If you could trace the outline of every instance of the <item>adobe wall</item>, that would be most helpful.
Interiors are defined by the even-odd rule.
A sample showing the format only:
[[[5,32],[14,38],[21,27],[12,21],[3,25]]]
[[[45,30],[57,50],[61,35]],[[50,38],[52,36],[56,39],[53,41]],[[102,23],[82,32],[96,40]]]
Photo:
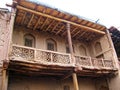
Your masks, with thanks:
[[[73,82],[71,77],[68,79],[66,79],[62,81],[53,77],[42,77],[44,76],[34,77],[24,76],[16,75],[18,76],[11,75],[13,76],[9,76],[9,83],[8,90],[65,90],[63,89],[65,85],[66,86],[69,86],[70,88],[70,90],[74,90],[73,86]],[[102,86],[106,86],[105,82],[101,80],[98,80],[100,81],[96,83],[96,80],[92,79],[93,78],[79,77],[78,80],[79,86],[79,90],[100,90],[101,85]]]
[[[35,48],[42,49],[46,50],[47,48],[46,44],[46,40],[49,38],[51,38],[55,40],[57,44],[57,52],[67,53],[66,52],[66,40],[67,42],[66,38],[65,38],[58,36],[50,34],[43,32],[34,31],[32,30],[17,26],[15,26],[13,34],[13,43],[17,45],[21,45],[24,46],[24,35],[27,34],[32,34],[35,38],[35,43],[36,41]],[[75,55],[80,55],[80,53],[79,46],[82,45],[86,47],[87,55],[88,56],[90,56],[89,48],[90,48],[92,47],[88,47],[91,45],[87,44],[77,41],[73,41],[73,43]]]
[[[120,90],[120,69],[118,72],[118,75],[114,76],[110,78],[108,78],[108,81],[110,90]]]
[[[96,57],[102,55],[104,55],[102,56],[106,59],[110,59],[114,60],[116,58],[113,58],[114,54],[112,53],[114,53],[111,47],[111,44],[108,39],[107,35],[102,36],[101,38],[97,38],[99,39],[93,41],[92,43],[91,41],[91,48],[90,49],[91,53],[89,54],[94,54],[91,56]],[[102,51],[98,53],[96,53],[95,46],[95,44],[98,42],[100,42]]]
[[[7,59],[7,55],[6,57],[7,53],[7,49],[8,51],[7,46],[8,42],[8,38],[9,34],[8,36],[9,32],[8,34],[9,30],[9,22],[6,20],[10,19],[8,17],[9,14],[4,12],[5,11],[0,11],[0,88],[1,90],[2,82],[2,74],[3,64],[3,60]]]

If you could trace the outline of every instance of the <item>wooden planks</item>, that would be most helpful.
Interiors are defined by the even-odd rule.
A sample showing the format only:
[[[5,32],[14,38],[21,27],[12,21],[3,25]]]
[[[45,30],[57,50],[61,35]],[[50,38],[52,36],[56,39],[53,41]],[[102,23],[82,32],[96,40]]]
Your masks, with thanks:
[[[105,32],[97,30],[98,29],[95,29],[82,25],[76,23],[63,19],[52,16],[47,14],[36,11],[32,10],[28,8],[23,7],[18,5],[17,8],[25,11],[30,12],[34,14],[35,14],[47,17],[48,18],[54,19],[62,22],[69,23],[73,25],[77,26],[84,29],[85,30],[91,31],[96,33],[103,34],[104,36]]]

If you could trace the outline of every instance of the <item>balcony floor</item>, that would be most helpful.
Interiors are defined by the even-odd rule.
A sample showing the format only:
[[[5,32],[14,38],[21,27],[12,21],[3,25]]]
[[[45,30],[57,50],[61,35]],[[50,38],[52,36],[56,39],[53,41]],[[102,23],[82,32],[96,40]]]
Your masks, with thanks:
[[[83,68],[82,66],[82,68],[75,66],[64,66],[52,65],[48,64],[50,65],[37,63],[27,62],[16,60],[10,60],[9,63],[4,63],[4,66],[7,66],[7,70],[14,71],[22,74],[34,76],[44,75],[63,76],[69,75],[74,72],[76,72],[78,76],[86,76],[95,77],[99,77],[106,76],[115,75],[116,73],[114,72],[118,71],[114,69],[114,70],[99,69],[91,68]]]

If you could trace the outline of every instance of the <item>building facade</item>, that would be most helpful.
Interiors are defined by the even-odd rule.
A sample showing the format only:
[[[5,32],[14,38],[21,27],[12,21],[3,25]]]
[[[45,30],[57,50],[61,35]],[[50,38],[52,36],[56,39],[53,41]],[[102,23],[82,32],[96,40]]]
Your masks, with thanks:
[[[60,11],[50,7],[33,2],[25,0],[14,0],[11,6],[12,10],[11,12],[4,11],[4,9],[1,9],[0,25],[0,71],[1,69],[0,76],[0,80],[1,90],[115,90],[119,90],[119,87],[116,89],[113,85],[114,78],[118,75],[119,66],[117,57],[110,35],[105,26],[101,25],[79,17],[65,12]]]

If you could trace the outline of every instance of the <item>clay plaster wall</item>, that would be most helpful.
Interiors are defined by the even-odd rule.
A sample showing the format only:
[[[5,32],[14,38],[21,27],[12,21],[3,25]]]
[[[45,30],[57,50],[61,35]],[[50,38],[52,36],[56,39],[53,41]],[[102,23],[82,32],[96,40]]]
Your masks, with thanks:
[[[104,55],[102,56],[106,59],[114,59],[113,56],[113,51],[111,47],[111,45],[108,39],[107,35],[104,35],[104,36],[90,43],[93,43],[91,44],[92,46],[91,45],[92,50],[91,50],[93,54],[93,57],[97,57],[101,55]],[[95,45],[98,41],[99,42],[101,46],[102,50],[101,52],[97,53],[96,54]]]
[[[109,78],[109,86],[110,90],[120,90],[120,70],[119,68],[118,75],[114,76],[111,78]]]
[[[17,26],[14,28],[13,37],[13,44],[20,45],[24,46],[24,35],[27,34],[32,34],[35,38],[35,43],[36,41],[35,46],[35,48],[42,49],[46,50],[47,48],[46,44],[46,40],[49,38],[51,38],[55,40],[57,44],[57,52],[67,53],[66,52],[66,40],[67,42],[66,38],[65,38],[58,36],[50,34],[43,32],[34,31],[32,30]],[[74,41],[73,39],[73,44],[75,55],[80,55],[80,53],[79,46],[82,45],[86,48],[87,56],[91,56],[90,55],[89,49],[91,48],[90,45],[83,43],[82,43],[78,41]]]
[[[8,21],[9,17],[9,13],[8,13],[1,11],[0,12],[0,88],[1,90],[2,82],[2,74],[3,64],[3,60],[8,60],[7,56],[8,54],[7,50],[8,52],[8,46],[10,33],[9,33],[11,29],[10,27],[9,29],[9,25],[11,25],[11,22]]]
[[[11,77],[10,75],[9,79],[9,83],[8,90],[65,90],[63,89],[65,85],[66,86],[69,86],[70,88],[70,90],[74,90],[73,85],[73,83],[72,78],[67,79],[62,81],[53,77],[42,77],[42,76],[38,78],[39,77],[29,77],[17,76],[13,76]],[[85,78],[79,77],[78,80],[79,86],[79,90],[96,90],[95,83],[93,79],[89,78]]]

